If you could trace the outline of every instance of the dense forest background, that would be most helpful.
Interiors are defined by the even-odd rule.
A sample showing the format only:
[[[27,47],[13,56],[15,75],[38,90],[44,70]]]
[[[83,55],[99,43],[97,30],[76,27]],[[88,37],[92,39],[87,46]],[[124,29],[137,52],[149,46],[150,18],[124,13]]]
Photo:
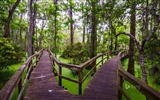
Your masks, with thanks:
[[[50,48],[55,55],[60,55],[65,58],[71,59],[71,63],[79,64],[95,56],[99,53],[102,53],[106,51],[115,52],[113,51],[129,50],[129,55],[128,66],[127,71],[134,75],[135,75],[134,64],[139,63],[141,69],[140,72],[142,74],[140,78],[145,82],[148,83],[147,76],[152,76],[154,79],[156,84],[160,85],[160,19],[160,0],[1,0],[0,3],[0,68],[0,72],[7,68],[10,65],[20,62],[38,51],[43,48]]]

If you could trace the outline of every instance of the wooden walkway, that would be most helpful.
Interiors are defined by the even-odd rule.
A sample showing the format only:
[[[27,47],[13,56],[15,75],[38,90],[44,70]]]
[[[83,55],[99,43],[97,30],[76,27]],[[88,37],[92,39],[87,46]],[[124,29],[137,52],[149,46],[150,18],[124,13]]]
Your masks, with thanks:
[[[32,72],[30,77],[26,94],[24,98],[26,100],[118,100],[118,89],[117,70],[117,59],[116,57],[109,60],[96,72],[87,86],[85,90],[83,95],[73,95],[71,94],[66,90],[59,86],[56,80],[52,71],[52,65],[50,61],[49,54],[47,51],[43,51],[42,57],[41,58],[37,66]]]
[[[84,92],[83,96],[75,97],[76,98],[82,99],[83,97],[83,100],[118,100],[118,88],[117,71],[117,57],[115,57],[111,59],[104,63],[100,69],[96,72],[88,84]]]
[[[64,100],[62,99],[67,98],[71,97],[71,95],[68,91],[64,89],[60,86],[58,84],[56,80],[52,71],[52,65],[49,57],[49,53],[47,51],[43,51],[43,53],[39,62],[35,69],[32,71],[29,81],[27,90],[26,94],[24,98],[24,100],[51,100],[55,99],[58,100]]]

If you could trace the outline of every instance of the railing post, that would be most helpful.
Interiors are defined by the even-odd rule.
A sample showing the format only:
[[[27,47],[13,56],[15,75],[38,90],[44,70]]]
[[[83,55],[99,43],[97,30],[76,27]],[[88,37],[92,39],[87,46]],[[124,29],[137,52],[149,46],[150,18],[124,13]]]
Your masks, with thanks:
[[[119,88],[120,86],[123,90],[123,77],[119,75],[118,74],[119,78]],[[118,94],[119,96],[119,100],[122,100],[122,94],[119,89],[119,94]]]
[[[22,79],[20,79],[18,85],[18,96],[20,94],[22,87]],[[21,100],[22,100],[23,96],[23,95],[22,93]]]
[[[28,64],[27,67],[28,65],[27,72],[27,74],[30,68],[31,66],[32,68],[32,57],[31,60]],[[27,79],[29,79],[31,73],[32,69],[31,70],[31,71],[30,71]]]
[[[22,88],[22,79],[20,79],[18,85],[18,92],[19,94]]]
[[[59,85],[62,86],[62,77],[61,79],[62,73],[62,68],[60,64],[59,69]]]
[[[94,75],[96,72],[97,68],[96,63],[96,59],[93,63],[94,66],[93,67],[95,66],[94,71]]]
[[[102,56],[102,66],[103,64],[103,54]]]
[[[37,65],[39,58],[39,54],[37,54],[36,57],[36,65]]]
[[[79,78],[79,84],[78,82],[79,88],[79,93],[81,96],[82,92],[82,71],[80,71],[78,72]]]

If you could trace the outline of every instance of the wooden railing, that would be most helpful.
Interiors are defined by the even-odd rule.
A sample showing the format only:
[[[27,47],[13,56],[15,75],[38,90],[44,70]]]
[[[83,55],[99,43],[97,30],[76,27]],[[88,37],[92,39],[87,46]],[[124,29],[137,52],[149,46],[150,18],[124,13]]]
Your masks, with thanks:
[[[53,65],[57,64],[59,68],[58,67],[58,71],[54,68],[56,67],[53,67],[53,71],[57,76],[58,74],[58,77],[59,85],[62,86],[62,79],[65,79],[78,84],[78,93],[81,94],[82,94],[82,85],[83,83],[92,72],[93,74],[93,70],[95,72],[98,65],[101,63],[102,66],[105,59],[106,60],[108,57],[109,59],[109,55],[110,53],[108,52],[104,53],[94,57],[94,58],[91,59],[80,65],[66,64],[59,61],[50,50],[48,50],[50,54],[50,57],[53,63]],[[70,78],[67,77],[62,75],[62,68],[67,68],[73,71],[77,71],[75,72],[78,73],[78,80],[77,80]],[[83,78],[82,76],[83,70],[91,65],[95,65],[93,66],[92,66],[90,70],[88,72]],[[99,58],[101,58],[101,60],[96,63],[96,60]],[[93,64],[94,63],[96,64]]]
[[[121,63],[121,59],[125,58],[127,56],[127,52],[120,52],[118,55],[118,69],[119,85],[119,98],[120,100],[122,99],[122,95],[128,100],[132,100],[129,96],[123,89],[123,81],[125,80],[129,82],[134,86],[145,96],[147,100],[160,100],[160,92],[157,91],[152,88],[142,81],[132,75],[123,69]]]
[[[39,60],[42,54],[43,49],[41,50],[37,53],[29,57],[25,62],[18,70],[10,79],[0,91],[0,100],[9,100],[13,97],[12,96],[16,91],[15,92],[16,88],[18,88],[18,95],[17,100],[21,100],[23,97],[24,90],[26,87],[27,79],[29,78],[30,74],[33,69],[37,64],[37,63]]]

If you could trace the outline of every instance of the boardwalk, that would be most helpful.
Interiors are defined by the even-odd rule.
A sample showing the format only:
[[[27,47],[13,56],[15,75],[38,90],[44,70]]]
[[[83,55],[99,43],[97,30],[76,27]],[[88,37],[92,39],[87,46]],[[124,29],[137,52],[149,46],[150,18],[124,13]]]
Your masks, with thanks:
[[[84,93],[84,96],[87,97],[93,98],[99,100],[97,99],[113,100],[118,100],[118,90],[117,73],[117,66],[116,59],[117,61],[116,57],[114,58],[113,58],[109,60],[105,63],[104,64],[96,73],[93,77],[92,79],[87,86]]]
[[[67,98],[71,97],[71,94],[66,90],[59,86],[56,80],[52,71],[52,66],[50,61],[49,54],[47,51],[44,51],[40,60],[40,61],[37,66],[32,72],[30,77],[27,90],[24,100],[54,100],[52,99],[62,100],[63,98]]]
[[[82,99],[83,97],[83,100],[118,100],[118,90],[117,73],[117,65],[116,61],[117,63],[117,58],[116,57],[109,60],[105,63],[102,66],[95,74],[92,78],[88,85],[87,86],[82,97],[78,97],[76,98]]]
[[[98,70],[89,83],[86,88],[83,95],[73,95],[68,92],[68,91],[59,86],[56,80],[52,71],[52,66],[50,61],[49,54],[47,51],[44,51],[40,60],[37,66],[32,72],[30,77],[26,94],[24,98],[26,100],[104,100],[117,100],[118,98],[118,92],[117,73],[117,69],[116,71],[117,64],[116,57],[109,60]]]

